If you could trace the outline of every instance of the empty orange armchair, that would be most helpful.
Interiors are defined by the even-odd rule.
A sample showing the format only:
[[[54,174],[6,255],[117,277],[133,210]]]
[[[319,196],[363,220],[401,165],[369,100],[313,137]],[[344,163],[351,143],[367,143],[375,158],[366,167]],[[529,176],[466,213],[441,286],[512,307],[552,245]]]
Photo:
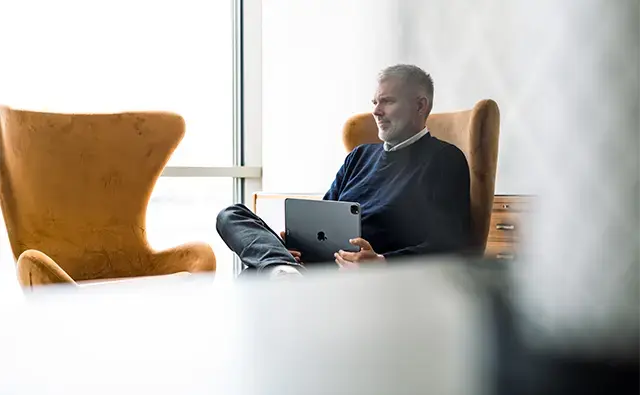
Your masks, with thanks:
[[[457,146],[465,155],[470,168],[471,216],[471,250],[480,254],[484,253],[489,230],[491,213],[495,189],[495,179],[497,166],[499,133],[499,108],[493,100],[484,100],[479,102],[470,110],[456,112],[433,114],[428,117],[427,124],[429,131],[434,137]],[[346,123],[343,130],[343,141],[345,148],[349,152],[359,145],[369,143],[379,143],[375,119],[370,112],[353,116]]]
[[[158,112],[107,114],[60,114],[23,111],[0,106],[0,200],[12,250],[17,262],[19,282],[26,287],[42,284],[169,274],[180,272],[215,271],[216,265],[215,256],[210,246],[204,243],[191,243],[160,252],[154,251],[147,242],[145,229],[147,204],[154,186],[166,163],[185,134],[184,120],[177,114]]]

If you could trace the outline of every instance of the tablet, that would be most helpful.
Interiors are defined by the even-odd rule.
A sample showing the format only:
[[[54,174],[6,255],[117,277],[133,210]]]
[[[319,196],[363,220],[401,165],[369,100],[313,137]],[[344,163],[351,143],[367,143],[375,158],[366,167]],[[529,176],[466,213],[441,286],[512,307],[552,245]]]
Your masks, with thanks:
[[[335,263],[334,254],[340,250],[357,252],[360,248],[349,243],[350,239],[361,237],[361,212],[359,203],[334,201],[299,199],[287,198],[285,202],[285,242],[288,249],[300,251],[302,255],[302,262],[306,264],[311,263]]]

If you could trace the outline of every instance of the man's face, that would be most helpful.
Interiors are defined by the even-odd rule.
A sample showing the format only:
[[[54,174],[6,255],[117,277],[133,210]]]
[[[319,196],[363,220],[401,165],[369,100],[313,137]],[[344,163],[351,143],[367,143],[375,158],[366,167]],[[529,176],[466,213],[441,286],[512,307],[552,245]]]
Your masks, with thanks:
[[[395,78],[387,78],[379,83],[376,93],[372,102],[374,106],[373,114],[376,120],[378,128],[378,135],[381,140],[392,144],[396,144],[417,133],[424,128],[424,115],[420,115],[419,108],[416,98],[409,94],[410,89],[406,89],[401,81]]]

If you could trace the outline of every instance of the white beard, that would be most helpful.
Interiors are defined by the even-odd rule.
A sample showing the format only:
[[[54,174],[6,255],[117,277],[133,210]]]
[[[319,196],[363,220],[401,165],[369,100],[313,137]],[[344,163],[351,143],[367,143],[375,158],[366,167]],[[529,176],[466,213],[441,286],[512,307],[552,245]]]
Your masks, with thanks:
[[[393,121],[387,126],[386,130],[381,128],[378,124],[378,136],[381,141],[394,145],[400,143],[403,139],[403,132],[406,128],[409,122],[406,120],[401,121]]]

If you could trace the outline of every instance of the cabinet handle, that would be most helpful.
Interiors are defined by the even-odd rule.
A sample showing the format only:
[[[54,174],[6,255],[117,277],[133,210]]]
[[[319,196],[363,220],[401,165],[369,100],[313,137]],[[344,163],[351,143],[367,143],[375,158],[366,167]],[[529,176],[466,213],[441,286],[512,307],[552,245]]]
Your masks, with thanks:
[[[515,225],[511,224],[497,224],[496,227],[497,230],[510,231],[516,230],[515,229]]]
[[[509,209],[510,207],[510,205],[508,204],[503,204],[502,207],[504,209]]]
[[[515,258],[514,254],[504,253],[500,253],[496,254],[496,259],[501,260],[512,260]]]

